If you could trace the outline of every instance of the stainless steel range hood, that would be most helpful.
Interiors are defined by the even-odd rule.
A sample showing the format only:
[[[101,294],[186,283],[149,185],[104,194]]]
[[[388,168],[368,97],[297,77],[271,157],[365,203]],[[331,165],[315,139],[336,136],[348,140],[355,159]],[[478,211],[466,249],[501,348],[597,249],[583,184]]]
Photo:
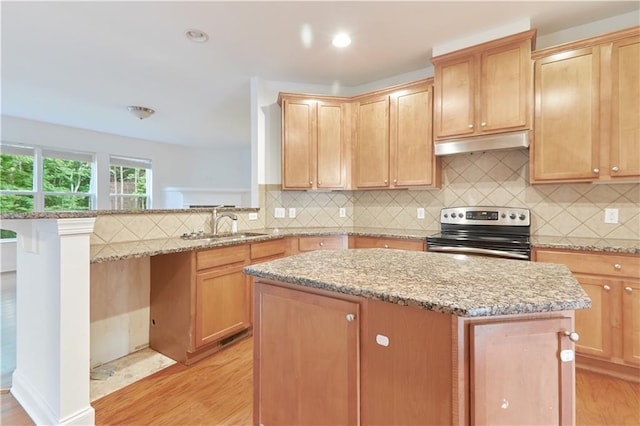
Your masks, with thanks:
[[[441,156],[464,153],[488,151],[493,150],[501,150],[525,148],[529,147],[530,130],[514,132],[504,133],[465,138],[454,139],[443,141],[437,141],[435,144],[435,156]]]

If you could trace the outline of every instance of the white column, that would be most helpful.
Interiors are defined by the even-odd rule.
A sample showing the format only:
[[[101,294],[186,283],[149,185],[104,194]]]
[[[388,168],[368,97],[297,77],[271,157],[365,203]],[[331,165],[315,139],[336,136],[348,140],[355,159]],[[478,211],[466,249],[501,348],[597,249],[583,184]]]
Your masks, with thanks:
[[[17,263],[16,335],[17,339],[16,365],[11,392],[36,424],[93,425],[95,420],[94,410],[90,403],[90,318],[89,314],[90,298],[90,235],[93,231],[95,218],[72,218],[62,219],[5,220],[1,227],[18,232]]]

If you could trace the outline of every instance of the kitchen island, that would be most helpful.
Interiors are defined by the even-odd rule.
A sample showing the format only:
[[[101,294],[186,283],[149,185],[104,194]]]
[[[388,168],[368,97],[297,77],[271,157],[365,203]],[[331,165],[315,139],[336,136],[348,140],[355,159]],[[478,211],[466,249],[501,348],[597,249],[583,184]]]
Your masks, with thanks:
[[[254,276],[254,424],[318,424],[572,424],[575,418],[573,310],[591,307],[589,298],[566,267],[560,265],[398,250],[365,249],[342,251],[318,251],[246,267],[244,272]]]

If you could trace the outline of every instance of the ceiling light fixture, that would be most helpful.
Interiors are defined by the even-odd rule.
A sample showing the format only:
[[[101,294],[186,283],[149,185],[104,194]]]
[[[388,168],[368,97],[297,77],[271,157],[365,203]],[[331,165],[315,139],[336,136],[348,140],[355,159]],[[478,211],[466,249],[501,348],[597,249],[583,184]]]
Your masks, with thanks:
[[[332,43],[335,47],[341,48],[349,46],[351,44],[351,40],[350,36],[346,33],[339,33],[333,38]]]
[[[134,115],[141,120],[149,117],[150,116],[155,113],[155,110],[154,110],[150,108],[139,106],[128,106],[127,109]]]
[[[208,41],[209,37],[205,32],[197,29],[190,29],[185,32],[185,36],[190,40],[197,43],[203,43],[207,41]]]

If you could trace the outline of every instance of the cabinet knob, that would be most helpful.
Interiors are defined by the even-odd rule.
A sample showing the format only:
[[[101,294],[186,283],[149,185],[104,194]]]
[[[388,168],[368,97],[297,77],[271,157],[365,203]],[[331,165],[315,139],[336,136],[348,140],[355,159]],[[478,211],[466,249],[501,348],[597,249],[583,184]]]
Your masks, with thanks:
[[[389,248],[388,244],[384,244],[384,248]]]
[[[469,129],[473,129],[474,125],[473,127],[473,124],[469,124],[468,127]]]
[[[323,246],[325,244],[323,242],[319,242],[319,246]]]
[[[622,269],[622,265],[620,264],[616,264],[618,263],[614,264],[614,269],[618,271],[620,271]]]
[[[599,168],[594,168],[593,171],[594,174],[599,174]]]
[[[614,172],[618,172],[620,170],[618,166],[613,166],[611,170]]]
[[[628,286],[624,288],[625,292],[630,293],[632,293],[633,290],[632,287],[628,287]]]
[[[566,336],[573,342],[577,342],[579,341],[579,337],[578,333],[565,331],[564,334]]]
[[[395,184],[397,184],[397,179],[394,179],[393,182]]]
[[[355,315],[351,313],[350,313],[345,316],[347,317],[345,317],[348,322],[353,322],[355,319]]]
[[[608,285],[606,283],[603,287],[605,291],[610,291],[611,289],[612,288]]]
[[[484,127],[486,127],[487,123],[485,122],[481,122],[481,126]]]
[[[321,181],[318,181],[318,185],[321,185],[322,184]]]
[[[386,178],[384,181],[384,184],[387,184],[388,182],[388,181]]]

